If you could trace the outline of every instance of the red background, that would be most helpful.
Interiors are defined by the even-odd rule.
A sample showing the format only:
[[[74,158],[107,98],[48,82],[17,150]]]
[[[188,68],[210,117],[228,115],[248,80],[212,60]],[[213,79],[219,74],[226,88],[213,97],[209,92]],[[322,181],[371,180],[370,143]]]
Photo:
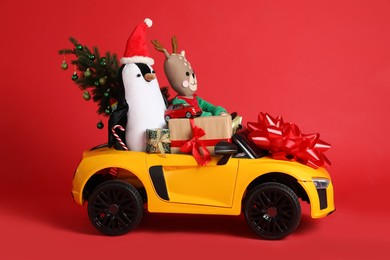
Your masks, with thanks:
[[[129,257],[155,257],[165,255],[175,258],[197,258],[208,255],[229,258],[260,256],[287,257],[353,259],[386,258],[389,228],[388,184],[390,179],[387,167],[390,123],[388,119],[390,74],[390,2],[386,0],[310,0],[176,1],[101,1],[40,1],[24,2],[1,0],[0,5],[1,46],[0,51],[2,108],[0,133],[2,138],[0,195],[0,228],[2,235],[0,259],[37,259]],[[285,121],[297,123],[304,133],[319,132],[323,140],[331,143],[332,147],[326,154],[332,162],[331,172],[335,188],[336,213],[324,219],[313,220],[308,216],[306,207],[300,226],[296,232],[282,241],[264,241],[256,239],[241,217],[160,215],[147,215],[137,231],[120,237],[101,236],[89,222],[86,209],[73,203],[70,194],[72,176],[83,150],[106,141],[106,130],[98,130],[95,125],[100,118],[95,112],[96,105],[82,100],[82,93],[70,79],[72,68],[64,72],[59,68],[63,58],[57,54],[57,49],[71,47],[68,37],[73,36],[84,44],[122,55],[127,39],[134,27],[148,17],[155,22],[146,35],[149,40],[157,39],[169,48],[171,35],[177,35],[180,49],[184,49],[197,74],[199,85],[198,95],[209,101],[241,114],[246,122],[255,121],[260,111],[283,116]],[[162,66],[164,56],[149,45],[149,50],[156,63],[155,67],[161,87],[167,85]]]

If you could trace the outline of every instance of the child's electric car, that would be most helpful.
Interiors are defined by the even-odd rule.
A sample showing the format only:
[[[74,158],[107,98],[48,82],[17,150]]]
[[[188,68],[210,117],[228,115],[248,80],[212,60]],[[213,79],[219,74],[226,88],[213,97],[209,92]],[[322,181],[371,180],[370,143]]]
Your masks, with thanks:
[[[311,217],[316,218],[324,217],[335,211],[333,188],[330,175],[325,168],[315,169],[297,162],[273,159],[267,156],[267,152],[259,150],[243,133],[235,133],[232,138],[232,143],[222,142],[217,144],[211,162],[204,166],[199,166],[193,156],[189,154],[151,154],[144,152],[122,151],[102,146],[84,152],[82,160],[74,176],[72,193],[75,201],[81,205],[88,201],[88,212],[90,220],[97,229],[108,235],[120,235],[132,230],[140,223],[145,209],[151,213],[175,213],[229,215],[239,215],[243,213],[251,229],[263,239],[280,239],[294,231],[299,224],[301,216],[300,199],[311,204]]]

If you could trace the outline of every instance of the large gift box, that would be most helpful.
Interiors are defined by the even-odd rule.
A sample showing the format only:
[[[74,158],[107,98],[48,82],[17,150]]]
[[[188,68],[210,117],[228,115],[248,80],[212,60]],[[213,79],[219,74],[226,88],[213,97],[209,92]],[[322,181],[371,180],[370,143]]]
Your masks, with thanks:
[[[214,147],[218,142],[223,140],[230,141],[232,136],[232,120],[230,116],[209,116],[205,117],[199,117],[192,119],[187,119],[183,118],[177,119],[170,119],[168,125],[169,125],[171,144],[171,153],[182,153],[181,148],[187,144],[194,139],[202,145],[206,147],[210,154],[214,154]],[[196,130],[200,130],[201,134]]]
[[[157,128],[159,129],[146,129],[146,140],[147,142],[146,147],[146,151],[149,153],[161,153],[164,157],[165,153],[171,153],[170,142],[170,133],[169,129],[163,129]]]

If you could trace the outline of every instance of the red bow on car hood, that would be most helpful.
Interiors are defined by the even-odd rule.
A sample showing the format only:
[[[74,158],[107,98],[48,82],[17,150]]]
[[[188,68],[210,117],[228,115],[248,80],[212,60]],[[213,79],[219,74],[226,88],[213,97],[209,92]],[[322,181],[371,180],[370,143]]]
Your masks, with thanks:
[[[329,144],[319,139],[319,134],[303,134],[297,125],[292,123],[284,123],[283,118],[279,115],[276,119],[266,113],[261,112],[258,116],[258,122],[248,122],[247,126],[249,131],[248,137],[260,148],[270,151],[272,158],[286,160],[294,159],[299,162],[315,168],[323,166],[329,166],[330,162],[323,153],[331,147]]]

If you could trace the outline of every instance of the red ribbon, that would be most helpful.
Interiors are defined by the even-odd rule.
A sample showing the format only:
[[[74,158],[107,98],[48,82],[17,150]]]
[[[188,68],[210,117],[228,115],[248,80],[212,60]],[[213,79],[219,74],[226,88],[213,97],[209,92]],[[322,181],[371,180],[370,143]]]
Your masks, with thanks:
[[[210,139],[200,140],[202,144],[204,144],[206,146],[214,146],[218,143],[222,141],[232,142],[231,138],[222,138],[220,139]],[[173,147],[180,147],[189,140],[171,140],[170,146]]]
[[[190,122],[192,130],[192,134],[193,134],[192,138],[184,143],[180,148],[181,152],[186,153],[187,153],[191,152],[198,164],[204,166],[209,162],[211,161],[211,158],[210,153],[204,144],[198,139],[201,137],[205,135],[205,131],[194,123],[194,119],[190,119]]]
[[[289,160],[294,159],[299,162],[307,165],[311,167],[316,168],[323,166],[329,166],[330,162],[323,153],[331,147],[329,144],[319,139],[319,134],[303,134],[297,125],[292,123],[284,123],[284,122],[281,116],[274,118],[268,114],[261,112],[258,117],[258,122],[248,122],[248,128],[249,132],[248,137],[260,148],[270,151],[273,158],[278,159]]]

